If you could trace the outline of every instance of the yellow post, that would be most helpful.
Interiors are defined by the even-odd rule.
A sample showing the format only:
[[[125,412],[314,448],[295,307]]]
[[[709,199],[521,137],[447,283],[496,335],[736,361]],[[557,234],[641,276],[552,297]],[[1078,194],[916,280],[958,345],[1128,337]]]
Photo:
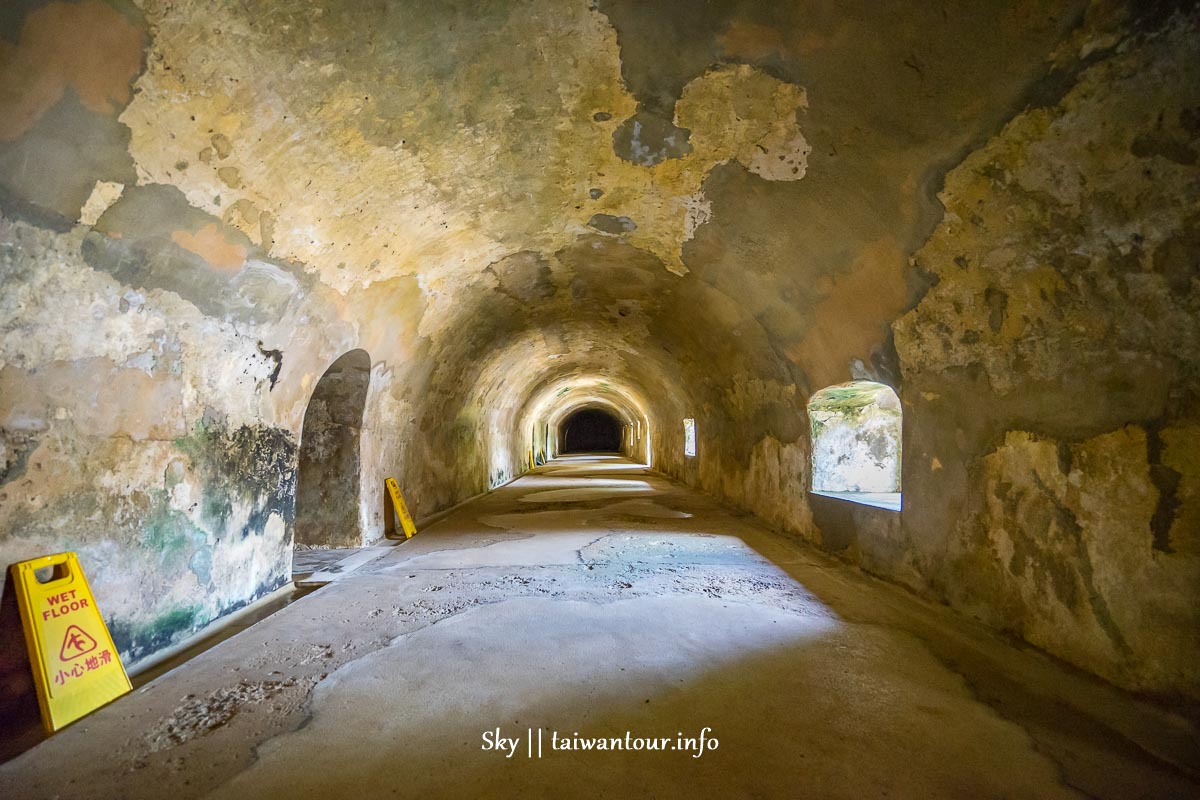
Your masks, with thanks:
[[[66,552],[13,564],[11,570],[44,727],[48,733],[53,733],[131,690],[130,682],[74,552]],[[50,570],[50,577],[43,582],[38,579],[37,570]]]

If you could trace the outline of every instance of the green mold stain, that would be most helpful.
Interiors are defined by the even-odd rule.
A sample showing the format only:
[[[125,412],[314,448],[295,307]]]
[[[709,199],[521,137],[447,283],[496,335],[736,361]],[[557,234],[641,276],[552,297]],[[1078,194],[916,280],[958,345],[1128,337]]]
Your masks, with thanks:
[[[192,435],[174,440],[175,447],[189,458],[202,481],[201,518],[218,534],[225,532],[236,502],[249,506],[252,512],[239,534],[243,537],[262,532],[270,514],[277,514],[289,524],[294,518],[297,450],[293,434],[282,429],[268,426],[241,426],[231,429],[219,421],[207,417],[196,425]]]
[[[107,620],[109,631],[117,648],[125,662],[135,661],[172,644],[201,627],[209,621],[199,605],[173,609],[146,622],[136,623],[114,619]]]
[[[875,403],[878,391],[878,385],[861,386],[846,385],[832,387],[822,390],[810,405],[821,410],[837,411],[843,413],[859,413],[866,407]]]
[[[203,531],[195,527],[185,515],[169,507],[169,497],[165,491],[154,492],[155,502],[151,511],[142,522],[140,543],[145,549],[157,554],[160,564],[179,568],[191,558],[195,550],[205,544],[207,537]]]

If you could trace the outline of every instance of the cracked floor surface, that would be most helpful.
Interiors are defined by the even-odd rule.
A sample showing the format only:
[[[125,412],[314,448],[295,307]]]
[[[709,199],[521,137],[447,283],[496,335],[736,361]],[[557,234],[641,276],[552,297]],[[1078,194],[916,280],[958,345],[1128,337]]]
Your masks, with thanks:
[[[1200,789],[1200,743],[1194,718],[1131,697],[832,559],[640,466],[610,456],[558,460],[456,511],[371,564],[305,597],[0,767],[6,798],[60,797],[191,798],[465,796],[510,797],[1103,797],[1195,797]],[[714,751],[552,751],[551,736],[696,738],[704,727],[719,743]],[[513,756],[483,749],[483,733],[496,730],[521,742]],[[528,758],[528,730],[543,729],[543,758]]]

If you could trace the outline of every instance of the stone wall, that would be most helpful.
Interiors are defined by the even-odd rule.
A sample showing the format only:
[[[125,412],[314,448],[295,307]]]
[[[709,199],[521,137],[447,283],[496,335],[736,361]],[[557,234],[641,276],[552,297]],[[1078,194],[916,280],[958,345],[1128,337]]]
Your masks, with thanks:
[[[915,268],[935,277],[936,285],[894,328],[905,381],[906,410],[916,427],[907,441],[906,491],[927,500],[906,513],[904,525],[926,580],[954,605],[1118,683],[1143,690],[1200,693],[1200,552],[1197,548],[1197,450],[1200,415],[1200,41],[1194,18],[1128,38],[1092,57],[1059,103],[1026,110],[946,177],[944,221],[914,257]]]
[[[298,458],[302,424],[316,382],[338,356],[359,347],[368,349],[374,366],[363,429],[362,482],[345,498],[362,522],[357,544],[383,535],[383,478],[400,478],[416,515],[427,514],[483,488],[471,464],[484,460],[467,439],[456,443],[447,429],[421,436],[412,406],[436,366],[431,360],[399,377],[395,370],[412,356],[421,310],[415,280],[401,279],[339,293],[321,282],[308,265],[272,254],[272,216],[241,196],[234,179],[208,195],[204,211],[178,186],[154,180],[132,154],[129,121],[119,121],[133,99],[153,41],[141,12],[126,3],[29,3],[7,8],[0,87],[5,112],[0,141],[0,564],[66,550],[77,551],[126,664],[130,666],[290,581]],[[173,176],[211,161],[214,175],[228,163],[230,139],[210,132],[204,149],[174,151]],[[5,682],[28,676],[21,647],[5,648]],[[438,463],[454,463],[461,471],[436,470]]]
[[[1140,16],[1128,7],[1098,3],[1053,55],[1048,76],[1034,86],[1024,108],[945,173],[940,220],[912,254],[907,280],[914,291],[907,313],[876,317],[887,326],[870,348],[813,329],[792,350],[798,387],[853,378],[880,380],[898,388],[904,412],[904,512],[895,513],[813,496],[808,436],[764,434],[760,419],[805,418],[801,398],[773,397],[740,378],[696,414],[702,440],[698,459],[683,460],[675,419],[666,419],[657,463],[672,474],[753,511],[768,521],[1125,687],[1166,696],[1200,696],[1200,553],[1196,553],[1200,337],[1200,172],[1196,171],[1200,149],[1200,38],[1195,11]],[[815,347],[845,359],[842,373],[817,366]],[[742,435],[742,451],[730,447],[731,431],[752,418],[758,431]],[[845,283],[865,297],[876,288],[852,276]]]

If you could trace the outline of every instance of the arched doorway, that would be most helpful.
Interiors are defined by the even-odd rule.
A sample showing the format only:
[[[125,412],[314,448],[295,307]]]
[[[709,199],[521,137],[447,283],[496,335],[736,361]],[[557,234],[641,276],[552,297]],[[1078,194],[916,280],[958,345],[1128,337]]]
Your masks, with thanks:
[[[567,416],[560,425],[560,438],[563,454],[591,452],[620,452],[622,443],[622,423],[613,415],[603,410],[595,408],[584,408],[576,411]]]
[[[359,509],[361,461],[360,456],[360,437],[370,374],[370,357],[363,349],[346,352],[330,366],[316,386],[305,413],[300,443],[296,498],[295,543],[307,547],[354,547],[363,545]]]

